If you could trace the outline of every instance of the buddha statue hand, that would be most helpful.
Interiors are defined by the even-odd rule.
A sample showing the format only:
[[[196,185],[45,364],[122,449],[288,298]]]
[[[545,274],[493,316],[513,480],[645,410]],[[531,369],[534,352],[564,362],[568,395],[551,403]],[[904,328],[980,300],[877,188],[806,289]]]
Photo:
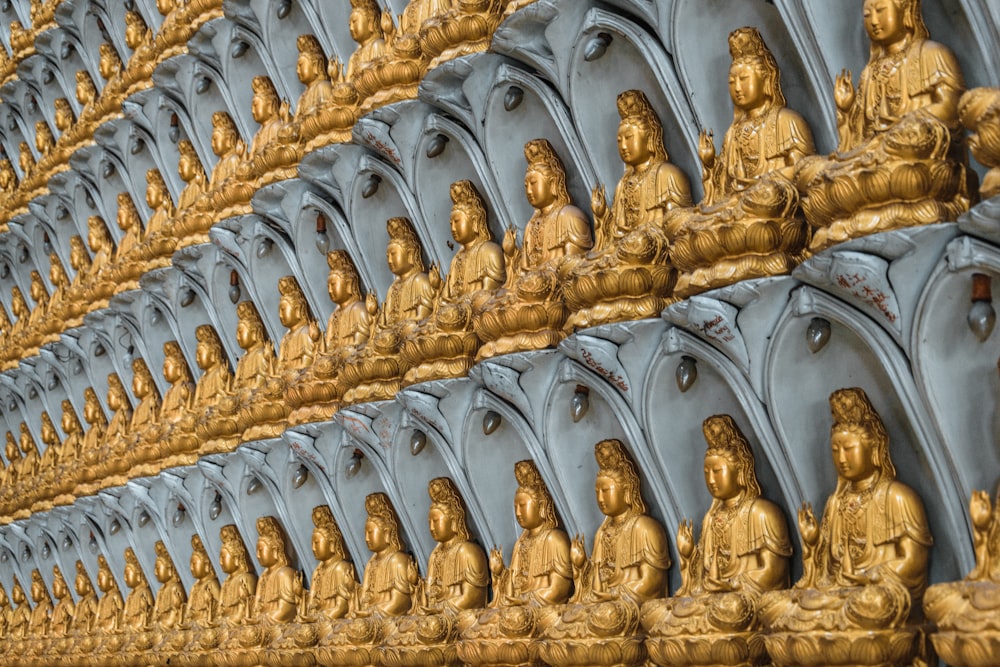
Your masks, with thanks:
[[[988,546],[989,532],[992,523],[993,511],[991,500],[987,491],[974,490],[970,498],[969,513],[973,527],[974,541],[974,549],[976,557],[976,565],[965,579],[969,581],[985,580],[988,576],[990,567]]]
[[[703,167],[703,178],[706,171],[712,170],[715,164],[716,155],[716,151],[714,143],[714,134],[712,130],[708,129],[702,129],[699,135],[698,155]]]
[[[683,519],[679,525],[676,540],[677,548],[681,561],[682,584],[676,595],[680,597],[689,595],[694,585],[694,567],[697,563],[693,557],[695,553],[695,542],[693,534],[693,522],[689,519]]]
[[[602,249],[607,241],[608,227],[610,220],[610,213],[607,203],[605,185],[599,184],[592,189],[591,206],[594,218],[595,238],[594,251]]]
[[[506,567],[503,560],[502,550],[499,545],[494,545],[491,549],[489,557],[489,567],[494,579],[498,579],[503,576],[506,570]]]
[[[807,588],[815,585],[815,565],[814,561],[815,551],[819,538],[819,525],[816,519],[811,503],[805,502],[798,511],[798,524],[802,542],[803,556],[803,577],[796,583],[796,587]]]
[[[834,95],[835,103],[839,112],[845,114],[850,110],[854,103],[856,94],[851,70],[846,69],[842,69],[835,79]]]

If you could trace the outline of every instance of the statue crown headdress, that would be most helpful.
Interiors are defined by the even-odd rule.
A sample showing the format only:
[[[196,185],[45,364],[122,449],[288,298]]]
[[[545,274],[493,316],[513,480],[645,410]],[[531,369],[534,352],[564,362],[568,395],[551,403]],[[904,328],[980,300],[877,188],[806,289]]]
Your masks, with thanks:
[[[523,460],[515,463],[514,470],[515,478],[519,485],[518,492],[525,492],[531,495],[539,505],[539,512],[545,527],[554,528],[559,524],[554,503],[546,485],[540,474],[533,460]]]
[[[235,123],[231,116],[225,111],[218,111],[213,113],[212,118],[212,124],[214,128],[224,129],[233,134],[238,134]]]
[[[313,523],[316,529],[326,532],[330,539],[335,554],[339,554],[342,559],[344,555],[343,536],[328,505],[321,505],[313,508],[311,515]]]
[[[346,250],[339,249],[327,252],[327,263],[330,270],[343,274],[356,274],[357,272],[354,264],[349,254]]]
[[[730,33],[728,40],[730,54],[733,60],[750,57],[763,57],[771,55],[762,38],[758,30],[752,27],[744,27],[735,30]]]
[[[81,560],[77,560],[75,566],[76,572],[78,576],[84,576],[90,578]]]
[[[617,107],[619,115],[622,120],[633,119],[640,119],[644,120],[655,119],[658,123],[658,118],[647,97],[643,91],[635,89],[625,91],[619,94],[617,98]]]
[[[536,166],[545,168],[554,171],[564,171],[563,165],[550,142],[546,139],[540,138],[527,142],[524,147],[524,154],[529,166]]]
[[[439,477],[431,480],[428,486],[428,492],[432,502],[432,506],[438,506],[444,509],[456,519],[457,532],[463,540],[468,540],[470,536],[467,524],[465,506],[462,498],[452,479],[445,477]]]
[[[170,555],[161,539],[154,544],[154,550],[157,556],[161,558],[170,559]]]
[[[450,196],[454,205],[464,205],[476,207],[485,210],[485,206],[481,195],[471,181],[467,180],[460,180],[451,184],[450,189]]]
[[[196,338],[199,342],[214,344],[218,346],[222,346],[220,340],[213,326],[208,324],[198,325],[195,332]]]
[[[241,301],[237,306],[237,315],[240,320],[250,320],[256,324],[260,319],[259,313],[252,301],[246,300],[248,301]]]
[[[296,41],[297,49],[302,54],[307,54],[321,59],[325,62],[326,58],[321,45],[315,35],[309,34],[298,35]]]
[[[420,243],[412,224],[408,218],[404,217],[395,217],[387,219],[387,231],[391,240],[409,244],[420,248]]]
[[[275,99],[277,99],[278,95],[274,85],[270,78],[264,74],[253,78],[251,85],[252,89],[255,94],[263,94],[271,96]]]
[[[127,565],[130,565],[137,569],[141,575],[142,571],[136,555],[132,547],[127,547],[124,554],[125,560]]]
[[[249,569],[248,553],[238,530],[234,524],[229,524],[220,528],[220,537],[223,545],[230,550],[230,553],[237,562],[237,570],[242,572]]]
[[[176,359],[183,359],[182,351],[178,342],[176,341],[169,341],[163,344],[163,350],[165,357],[172,357]]]

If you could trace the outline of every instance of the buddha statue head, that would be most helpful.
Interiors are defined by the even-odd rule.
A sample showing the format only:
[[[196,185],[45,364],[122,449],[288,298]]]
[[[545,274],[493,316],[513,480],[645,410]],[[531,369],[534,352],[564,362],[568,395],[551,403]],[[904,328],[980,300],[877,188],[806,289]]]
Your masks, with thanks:
[[[729,49],[732,59],[729,75],[729,90],[734,106],[735,121],[743,120],[748,113],[760,109],[781,108],[786,105],[780,82],[780,72],[775,59],[765,44],[757,28],[744,27],[733,31],[729,36]]]
[[[364,45],[375,39],[385,38],[381,24],[382,12],[376,0],[351,0],[351,11],[349,21],[349,28],[352,39],[359,44]]]
[[[134,590],[148,585],[145,575],[135,554],[132,547],[127,547],[124,554],[125,560],[125,569],[124,576],[126,584],[129,588]]]
[[[529,531],[540,529],[546,530],[556,528],[558,524],[558,518],[553,500],[534,462],[530,460],[524,460],[516,463],[514,467],[515,477],[518,483],[518,488],[515,493],[514,500],[515,517],[521,527]]]
[[[164,543],[159,539],[154,546],[155,552],[157,557],[155,562],[154,571],[157,581],[164,583],[178,579],[178,573],[171,557]]]
[[[41,275],[37,270],[30,271],[30,297],[38,304],[44,304],[48,298],[48,294]]]
[[[137,12],[133,10],[126,11],[125,20],[126,26],[125,37],[126,43],[130,49],[134,51],[140,47],[151,36],[147,25],[141,15]]]
[[[152,374],[145,361],[141,358],[135,358],[132,362],[133,379],[132,384],[133,393],[140,401],[158,392]]]
[[[88,244],[93,252],[110,251],[112,247],[112,240],[108,229],[103,219],[99,216],[88,216]]]
[[[297,44],[299,54],[297,62],[297,74],[300,81],[307,86],[321,78],[325,78],[328,64],[319,40],[312,34],[298,35]]]
[[[16,577],[14,577],[14,582],[12,587],[11,598],[16,605],[20,606],[26,602],[26,597],[20,584]]]
[[[108,405],[111,410],[116,412],[122,409],[128,409],[130,406],[126,390],[119,376],[115,373],[108,374],[108,387],[107,399]]]
[[[196,353],[196,364],[204,371],[214,368],[224,362],[224,356],[222,344],[217,333],[211,325],[204,324],[197,327],[196,332],[196,338],[198,342]]]
[[[56,129],[61,133],[67,131],[73,124],[75,120],[73,110],[67,98],[61,97],[54,100],[54,107],[55,111],[54,118]]]
[[[266,342],[267,336],[262,319],[252,301],[241,301],[237,307],[238,320],[237,333],[237,341],[242,349],[248,350],[259,344]]]
[[[48,447],[58,446],[59,442],[59,437],[51,418],[46,410],[41,413],[41,434],[42,442]]]
[[[117,583],[112,573],[109,565],[104,555],[100,554],[98,557],[98,586],[102,593],[107,594],[117,590]]]
[[[163,374],[168,383],[174,384],[181,381],[191,382],[191,374],[179,344],[175,341],[169,341],[163,344],[164,359]]]
[[[27,456],[33,453],[37,454],[38,452],[36,443],[30,432],[29,428],[25,422],[21,422],[20,427],[20,432],[19,445],[22,452]],[[43,419],[43,425],[45,422],[47,417],[47,413],[42,413],[46,415]],[[48,420],[50,425],[52,423]]]
[[[50,281],[55,289],[69,285],[69,279],[61,260],[58,255],[54,252],[49,254],[50,266],[50,274],[49,272]]]
[[[122,64],[120,56],[111,44],[107,42],[102,42],[99,47],[99,73],[105,80],[109,80],[120,72]]]
[[[452,184],[450,188],[450,196],[453,203],[450,219],[453,238],[460,244],[465,245],[478,241],[492,240],[492,236],[487,224],[487,213],[483,199],[470,180],[461,180]]]
[[[146,171],[147,188],[146,191],[146,201],[150,208],[154,210],[169,203],[170,197],[167,187],[162,175],[158,169],[153,168]]]
[[[663,128],[658,116],[642,90],[629,90],[619,94],[617,101],[618,112],[621,119],[617,137],[619,153],[623,162],[630,167],[636,167],[648,162],[666,162],[668,157],[663,141]]]
[[[889,454],[889,436],[882,421],[864,391],[859,388],[838,389],[831,395],[829,401],[834,422],[831,431],[831,445],[834,461],[838,474],[838,487],[875,478],[891,482],[897,475]]]
[[[198,580],[214,577],[214,572],[209,555],[199,535],[195,534],[191,538],[192,553],[190,561],[190,570],[192,575]]]
[[[379,492],[367,496],[365,502],[367,517],[365,531],[365,539],[367,547],[374,553],[392,553],[402,551],[403,547],[400,535],[399,519],[387,495]]]
[[[755,498],[761,496],[761,489],[756,477],[754,457],[747,440],[740,431],[732,417],[725,415],[715,415],[703,421],[703,432],[708,446],[704,459],[704,471],[706,484],[716,503],[733,499],[743,495]]]
[[[342,307],[352,302],[362,299],[359,276],[352,260],[346,250],[336,250],[327,253],[327,263],[330,270],[328,277],[328,291],[331,301]]]
[[[178,172],[181,178],[185,183],[189,183],[200,175],[204,178],[204,170],[199,157],[191,141],[183,139],[178,142],[179,159],[178,166]]]
[[[40,603],[46,600],[51,601],[46,585],[38,569],[33,569],[31,576],[32,581],[31,586],[31,595],[33,602]]]
[[[464,542],[470,540],[470,534],[467,523],[464,503],[452,480],[446,477],[440,477],[431,480],[428,486],[428,490],[431,500],[428,518],[431,535],[437,542],[446,543],[457,541]]]
[[[52,585],[53,595],[56,599],[61,600],[69,595],[69,588],[58,565],[53,565],[53,583]]]
[[[61,426],[63,431],[68,437],[74,434],[80,434],[82,431],[82,426],[76,413],[71,401],[68,399],[64,399],[61,404],[62,411]]]
[[[225,156],[235,149],[239,141],[240,136],[235,123],[229,114],[224,111],[217,111],[212,116],[212,123],[213,129],[211,143],[213,151],[220,158]]]
[[[11,193],[16,189],[18,182],[17,175],[9,159],[5,157],[0,160],[0,190],[4,193]]]
[[[528,164],[525,176],[525,191],[529,204],[538,211],[564,207],[571,202],[566,183],[566,173],[562,163],[548,140],[541,138],[527,142],[524,148],[524,154]]]
[[[177,0],[156,0],[156,4],[157,10],[161,15],[165,17],[171,13],[175,8],[177,4]]]
[[[135,230],[133,233],[137,233],[141,227],[140,217],[137,209],[130,195],[126,192],[121,192],[117,194],[118,211],[116,220],[119,227],[124,231]]]
[[[646,514],[646,505],[642,498],[640,479],[636,466],[620,439],[606,439],[595,444],[595,457],[599,466],[595,487],[598,505],[601,512],[611,519],[624,515]]]
[[[83,69],[76,72],[76,96],[79,103],[84,106],[91,104],[97,98],[97,92],[96,87],[89,73]]]
[[[40,154],[44,156],[48,153],[55,144],[55,139],[51,130],[46,121],[40,120],[35,123],[35,145]]]
[[[89,425],[96,425],[94,424],[106,425],[106,417],[100,404],[96,391],[91,387],[87,387],[84,392],[84,398],[85,402],[84,409],[84,418]]]
[[[229,524],[221,528],[220,533],[222,544],[220,552],[220,566],[227,575],[250,571],[249,554],[235,525]]]
[[[871,41],[871,55],[873,59],[887,53],[887,49],[907,38],[929,39],[929,32],[923,19],[920,0],[865,0],[863,12],[865,29]]]
[[[425,268],[422,256],[422,246],[410,221],[404,217],[395,217],[387,220],[387,229],[390,239],[387,248],[387,261],[391,272],[399,278],[415,272],[425,272]]]
[[[24,141],[19,143],[19,165],[23,174],[27,175],[31,173],[35,165],[35,158],[28,143]]]
[[[341,532],[335,521],[330,508],[325,505],[314,507],[312,513],[312,519],[314,526],[312,537],[312,550],[315,557],[321,562],[330,561],[341,561],[346,559],[346,550]]]
[[[14,461],[21,459],[21,453],[16,441],[14,434],[10,431],[7,431],[6,436],[6,442],[5,451],[8,464]]]
[[[266,516],[257,518],[256,525],[258,533],[257,552],[257,559],[263,567],[268,568],[284,567],[289,565],[289,558],[287,552],[284,532],[276,518],[272,516]]]
[[[279,278],[278,287],[281,298],[279,304],[279,317],[283,326],[290,329],[298,326],[310,319],[309,307],[299,284],[293,276],[286,276]]]
[[[279,114],[280,98],[271,79],[267,76],[256,76],[252,81],[253,98],[251,111],[255,121],[262,125]]]
[[[75,591],[81,599],[94,593],[93,585],[82,561],[77,560],[76,563]]]
[[[25,299],[19,287],[15,285],[11,288],[12,302],[11,306],[15,321],[19,321],[27,316],[30,312]]]

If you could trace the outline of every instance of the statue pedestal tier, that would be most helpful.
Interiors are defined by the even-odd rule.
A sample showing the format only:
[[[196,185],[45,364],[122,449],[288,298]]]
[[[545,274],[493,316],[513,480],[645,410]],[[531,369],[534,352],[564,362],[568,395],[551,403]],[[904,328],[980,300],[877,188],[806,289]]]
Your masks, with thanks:
[[[924,608],[929,619],[936,624],[936,632],[931,636],[935,650],[944,662],[955,667],[983,667],[996,664],[1000,649],[1000,584],[987,580],[983,581],[967,581],[939,584],[930,587],[924,596]]]
[[[639,607],[627,599],[583,605],[562,605],[539,612],[539,655],[545,663],[554,667],[641,667],[647,663],[647,652],[639,625]]]
[[[443,667],[461,667],[463,663],[458,656],[455,640],[458,633],[457,620],[454,614],[445,612],[423,616],[404,616],[387,621],[386,633],[383,642],[377,650],[379,667],[425,667],[433,665]]]
[[[472,618],[463,619],[462,625],[466,625],[456,645],[458,656],[464,664],[480,667],[532,667],[543,664],[540,660],[536,629],[536,609],[526,605],[467,612]]]

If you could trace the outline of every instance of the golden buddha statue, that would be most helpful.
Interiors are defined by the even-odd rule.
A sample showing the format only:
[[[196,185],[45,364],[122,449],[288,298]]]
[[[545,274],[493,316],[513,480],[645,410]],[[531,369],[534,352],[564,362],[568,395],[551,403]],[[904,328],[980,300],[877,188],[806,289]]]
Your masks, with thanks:
[[[158,540],[154,546],[157,557],[155,564],[155,575],[161,585],[157,594],[152,614],[152,619],[160,629],[166,630],[175,629],[181,624],[187,601],[187,597],[172,559],[163,542]]]
[[[212,221],[209,216],[195,214],[199,199],[208,189],[208,181],[204,168],[192,143],[186,138],[177,143],[179,153],[178,172],[185,185],[179,197],[177,206],[173,213],[174,218],[165,225],[164,234],[169,234],[175,238],[179,247],[207,242],[207,235],[208,227],[198,227],[206,223],[210,226]]]
[[[245,623],[252,618],[254,606],[254,598],[257,587],[257,577],[251,568],[249,554],[235,525],[230,524],[223,527],[220,531],[222,546],[220,554],[220,565],[226,577],[221,587],[219,597],[219,619],[224,623],[235,625]]]
[[[114,293],[116,285],[112,276],[115,252],[116,248],[104,220],[98,216],[88,216],[88,243],[94,255],[86,269],[82,269],[78,274],[80,290],[85,295],[88,302],[94,304],[89,307],[95,309],[106,306],[108,298]]]
[[[163,344],[164,357],[163,376],[170,385],[164,395],[157,423],[149,428],[148,435],[151,440],[166,443],[170,452],[177,453],[196,446],[196,442],[190,435],[192,403],[196,390],[190,371],[179,344],[175,341],[169,341]]]
[[[288,102],[282,102],[272,81],[268,76],[256,76],[252,81],[253,96],[252,111],[253,118],[260,126],[253,139],[245,160],[238,170],[237,175],[249,184],[254,184],[258,187],[293,177],[296,172],[297,164],[301,156],[301,150],[297,144],[298,138],[292,128]]]
[[[16,192],[18,185],[18,177],[9,158],[3,157],[0,161],[0,201],[8,201]]]
[[[567,189],[565,169],[550,143],[544,139],[535,139],[525,145],[524,152],[528,165],[525,180],[526,197],[535,210],[525,228],[522,248],[517,246],[515,229],[508,229],[503,240],[507,280],[474,315],[475,332],[484,343],[477,355],[477,360],[517,351],[540,349],[556,346],[565,336],[563,328],[568,312],[563,302],[560,277],[565,257],[582,255],[591,249],[593,244],[589,221],[584,213],[572,203]]]
[[[390,239],[387,249],[387,263],[395,278],[388,290],[385,302],[376,314],[374,295],[368,295],[366,306],[372,317],[372,329],[367,343],[346,360],[343,372],[345,391],[343,400],[346,404],[393,398],[400,388],[400,379],[407,368],[399,354],[402,342],[413,335],[417,323],[427,318],[432,312],[437,291],[432,285],[424,267],[421,244],[411,223],[407,218],[398,217],[387,220],[387,228]]]
[[[155,42],[153,32],[147,25],[141,14],[134,10],[128,10],[125,15],[125,43],[132,52],[127,68],[127,76],[130,84],[129,93],[133,92],[149,82],[158,60],[158,46]]]
[[[338,407],[343,388],[339,373],[349,357],[364,345],[371,330],[373,315],[368,311],[360,286],[360,278],[349,254],[344,250],[336,250],[327,254],[327,263],[330,269],[327,285],[329,297],[337,306],[329,317],[324,337],[313,362],[295,384],[287,387],[287,401],[294,409],[288,418],[291,425],[330,418]]]
[[[44,333],[42,344],[55,341],[63,331],[79,326],[82,322],[83,309],[85,304],[75,299],[72,290],[72,284],[58,255],[54,252],[49,255],[50,265],[49,278],[54,287],[42,327]]]
[[[681,559],[682,585],[673,598],[652,600],[643,605],[641,621],[648,634],[646,645],[652,662],[659,665],[763,664],[767,659],[756,611],[760,595],[765,591],[787,588],[789,584],[789,560],[792,550],[784,517],[776,505],[761,497],[761,489],[756,477],[753,454],[746,439],[729,415],[717,415],[704,420],[703,429],[708,448],[703,462],[706,485],[713,497],[712,504],[703,521],[700,539],[695,544],[692,521],[683,521],[678,529],[677,544]]]
[[[569,537],[558,526],[559,522],[553,500],[533,461],[519,461],[513,468],[519,485],[514,497],[515,517],[523,530],[514,545],[509,566],[505,566],[500,546],[491,550],[489,562],[492,575],[493,598],[488,610],[472,612],[476,620],[464,619],[460,642],[456,645],[458,655],[464,663],[472,665],[538,664],[537,646],[534,641],[536,608],[565,603],[570,596],[573,580]]]
[[[428,486],[431,503],[428,519],[431,534],[437,544],[429,556],[426,578],[418,583],[412,614],[392,620],[379,653],[381,661],[388,665],[459,665],[455,644],[458,632],[458,616],[460,612],[482,608],[486,605],[489,581],[489,568],[486,555],[482,548],[472,540],[466,519],[465,506],[454,483],[447,477],[432,479]]]
[[[143,358],[135,358],[132,362],[133,379],[132,384],[133,393],[139,402],[133,413],[129,430],[130,437],[124,442],[126,449],[116,454],[128,460],[131,476],[135,477],[144,476],[158,472],[155,462],[160,457],[162,444],[151,434],[160,419],[162,401],[150,370]]]
[[[921,13],[920,0],[865,0],[863,21],[871,42],[870,57],[855,91],[850,72],[844,70],[837,78],[834,92],[840,140],[837,154],[802,161],[795,178],[799,189],[805,194],[801,204],[814,233],[808,249],[815,253],[833,244],[866,234],[956,219],[970,204],[957,108],[966,84],[954,55],[947,47],[931,41]]]
[[[116,284],[113,292],[117,293],[138,288],[138,279],[145,270],[145,258],[142,252],[143,229],[140,215],[130,195],[126,192],[122,192],[117,195],[118,210],[116,220],[119,227],[124,233],[118,244],[112,268],[109,272],[109,276]]]
[[[53,474],[53,490],[56,495],[53,499],[53,504],[58,505],[71,504],[75,499],[72,493],[78,481],[78,468],[81,463],[81,454],[84,438],[84,431],[81,423],[70,400],[64,399],[61,404],[62,411],[61,426],[65,435]]]
[[[348,60],[344,85],[352,87],[357,92],[357,100],[362,114],[387,103],[407,98],[399,95],[399,86],[405,86],[409,83],[408,79],[414,75],[413,67],[405,67],[409,58],[396,59],[390,52],[382,22],[386,21],[391,25],[391,15],[387,9],[385,18],[376,0],[352,0],[349,27],[352,38],[358,45]]]
[[[85,635],[93,633],[95,629],[98,616],[98,599],[82,561],[76,560],[76,569],[75,588],[78,598],[73,613],[71,628],[74,633]]]
[[[192,228],[206,232],[213,222],[250,211],[249,202],[255,190],[251,184],[245,181],[249,175],[239,176],[238,174],[246,156],[246,147],[232,118],[224,110],[213,113],[212,120],[213,129],[211,142],[213,151],[219,158],[211,174],[207,191],[196,203],[197,210],[204,218],[200,219],[196,214],[191,220],[187,220],[183,231],[188,234]]]
[[[101,454],[108,428],[108,421],[95,391],[92,387],[87,387],[84,392],[84,418],[89,427],[84,435],[80,447],[70,459],[78,463],[82,461],[85,464],[77,468],[78,485],[73,494],[78,495],[86,492],[83,483],[92,481],[99,478],[98,464],[102,461]]]
[[[969,507],[975,555],[975,567],[963,581],[934,584],[927,589],[923,602],[923,608],[928,618],[937,627],[931,638],[938,656],[948,664],[957,667],[978,667],[989,665],[995,658],[1000,641],[1000,624],[998,620],[1000,581],[1000,502],[992,503],[987,491],[972,492]]]
[[[835,391],[829,398],[834,421],[831,431],[833,458],[838,471],[837,488],[827,501],[822,520],[818,525],[810,505],[804,504],[798,516],[803,548],[804,573],[792,591],[769,591],[760,601],[760,615],[767,631],[766,646],[776,665],[863,664],[892,665],[908,664],[916,655],[922,632],[915,624],[921,616],[920,602],[927,585],[928,554],[932,540],[921,500],[911,488],[897,481],[895,468],[889,454],[889,438],[884,425],[863,390],[852,388]],[[851,647],[862,636],[867,647],[863,657]]]
[[[61,464],[64,452],[58,433],[47,411],[41,411],[41,437],[46,450],[40,455],[34,478],[30,481],[31,487],[25,495],[25,500],[31,507],[33,512],[43,511],[52,508],[52,500],[55,496],[55,474]]]
[[[12,602],[16,605],[11,614],[11,618],[8,630],[8,637],[17,640],[25,639],[28,635],[31,618],[31,609],[27,602],[25,594],[15,575],[11,595]]]
[[[178,424],[185,436],[175,431],[175,441],[180,449],[187,451],[196,446],[201,454],[229,451],[235,447],[235,419],[220,419],[220,404],[233,390],[233,377],[217,332],[212,326],[208,324],[197,327],[196,336],[198,343],[196,350],[196,363],[203,372],[197,383],[189,415]]]
[[[312,539],[312,551],[318,562],[313,574],[305,608],[307,619],[325,618],[330,619],[344,618],[347,614],[351,604],[358,592],[358,583],[353,565],[348,558],[342,535],[328,506],[324,505],[313,508],[312,515],[314,529]]]
[[[52,612],[49,630],[53,636],[68,636],[75,613],[75,605],[67,584],[58,565],[53,565],[53,595],[58,600]]]
[[[357,117],[354,103],[343,105],[340,98],[334,96],[334,88],[327,74],[328,62],[318,39],[313,35],[300,35],[297,39],[298,56],[297,65],[298,79],[306,86],[297,103],[294,119],[283,135],[289,141],[294,140],[303,145],[305,153],[331,143],[350,140],[350,131]]]
[[[147,204],[153,212],[147,222],[141,246],[137,253],[146,264],[145,271],[168,265],[172,254],[177,246],[177,241],[171,234],[171,227],[176,211],[163,177],[159,170],[154,168],[147,171],[146,176],[147,183],[146,196]]]
[[[112,113],[119,111],[128,87],[127,76],[120,56],[113,45],[108,42],[102,42],[99,47],[99,53],[98,72],[105,83],[95,103],[95,111],[101,119]]]
[[[39,570],[33,569],[31,576],[31,597],[35,604],[30,615],[27,631],[27,636],[33,638],[45,637],[49,632],[51,617],[53,606],[51,598]]]
[[[631,90],[618,95],[617,106],[621,121],[618,132],[618,151],[626,166],[624,175],[617,185],[612,206],[608,209],[603,185],[594,189],[591,202],[595,227],[595,243],[592,251],[567,263],[563,287],[567,304],[572,313],[565,324],[567,332],[610,322],[658,316],[671,301],[676,275],[667,260],[670,241],[667,222],[672,209],[691,205],[690,185],[685,175],[669,161],[663,142],[663,127],[643,91]]]
[[[18,63],[23,60],[34,52],[34,36],[31,30],[23,26],[22,22],[18,20],[13,20],[9,25],[10,44],[12,52],[11,59]]]
[[[8,634],[11,617],[11,610],[9,600],[5,589],[1,583],[0,586],[0,640],[6,639]]]
[[[122,616],[122,627],[133,632],[146,630],[150,627],[153,620],[154,598],[143,571],[132,548],[128,547],[125,551],[125,581],[131,590],[125,600]]]
[[[98,91],[91,75],[85,70],[78,70],[75,75],[76,83],[75,91],[78,102],[82,105],[83,109],[79,120],[82,121],[86,120],[93,121],[96,113],[95,106],[98,96]]]
[[[721,156],[716,154],[712,132],[703,130],[698,141],[705,197],[696,208],[673,211],[668,224],[674,239],[670,259],[680,273],[673,294],[684,297],[741,280],[789,273],[801,259],[808,237],[808,225],[798,212],[799,194],[791,180],[795,164],[815,151],[810,129],[802,116],[786,107],[777,64],[756,28],[740,28],[729,35],[729,49],[732,59],[729,78],[730,95],[734,105],[734,119],[723,140]]]
[[[489,46],[492,36],[502,17],[505,3],[492,0],[410,0],[401,20],[401,27],[413,34],[419,34],[420,45],[425,55],[431,59],[426,69],[432,69],[441,63],[457,57],[485,51]]]
[[[571,548],[575,592],[569,604],[541,609],[538,613],[541,658],[549,665],[642,665],[646,663],[646,652],[639,629],[640,605],[665,595],[670,559],[665,531],[660,523],[646,513],[646,505],[642,498],[638,470],[620,440],[603,440],[595,445],[595,454],[599,467],[595,488],[598,507],[606,517],[595,535],[592,556],[587,558],[582,535],[575,536]]]
[[[23,182],[28,182],[32,177],[36,165],[36,161],[32,152],[30,146],[27,142],[23,141],[19,143],[19,164],[23,177]]]
[[[481,341],[472,329],[472,314],[487,303],[491,292],[503,285],[506,276],[502,248],[494,242],[487,224],[486,208],[480,195],[469,180],[452,183],[450,190],[453,205],[450,217],[452,236],[461,247],[452,260],[444,285],[437,294],[431,317],[418,324],[414,334],[403,341],[401,353],[410,368],[404,373],[404,384],[410,384],[431,380],[464,376],[472,366]],[[439,282],[437,271],[432,271],[432,286]]]
[[[43,336],[43,329],[49,305],[49,295],[40,273],[36,269],[29,273],[30,281],[29,293],[34,305],[31,309],[23,335],[22,344],[25,350],[33,350],[40,346]]]
[[[98,586],[102,593],[101,597],[98,602],[96,617],[94,623],[94,629],[106,635],[117,632],[122,626],[122,619],[124,608],[124,603],[116,582],[105,557],[102,553],[98,558]]]
[[[59,97],[54,102],[54,120],[56,128],[60,134],[60,139],[72,127],[76,120],[74,112],[68,99],[64,97]]]
[[[958,112],[962,126],[971,132],[966,141],[970,151],[977,161],[990,169],[983,178],[978,192],[984,200],[1000,194],[1000,88],[976,88],[966,92],[959,100]]]
[[[190,562],[190,570],[195,579],[190,592],[184,612],[183,624],[187,627],[208,628],[215,625],[218,614],[220,591],[220,586],[206,549],[199,535],[193,535],[191,539],[192,551]]]
[[[37,478],[41,463],[41,457],[36,443],[26,423],[21,421],[20,426],[19,446],[24,456],[19,463],[20,470],[19,479],[22,486],[25,490],[37,482]]]
[[[254,618],[265,624],[284,624],[294,619],[303,594],[302,583],[299,575],[289,564],[284,533],[276,518],[269,516],[258,518],[256,523],[259,536],[257,544],[257,558],[261,565],[265,568],[258,579],[254,602]]]
[[[88,495],[101,488],[123,484],[127,481],[124,475],[128,470],[128,461],[119,454],[127,450],[130,439],[130,427],[132,422],[133,410],[124,386],[117,373],[110,373],[108,379],[107,405],[114,414],[104,432],[104,440],[93,450],[86,448],[83,458],[88,465],[87,480],[93,482],[77,489],[77,495]],[[84,446],[90,445],[90,440],[85,437]]]
[[[43,160],[47,157],[54,147],[56,142],[55,138],[47,122],[43,120],[38,120],[35,125],[35,146]]]

